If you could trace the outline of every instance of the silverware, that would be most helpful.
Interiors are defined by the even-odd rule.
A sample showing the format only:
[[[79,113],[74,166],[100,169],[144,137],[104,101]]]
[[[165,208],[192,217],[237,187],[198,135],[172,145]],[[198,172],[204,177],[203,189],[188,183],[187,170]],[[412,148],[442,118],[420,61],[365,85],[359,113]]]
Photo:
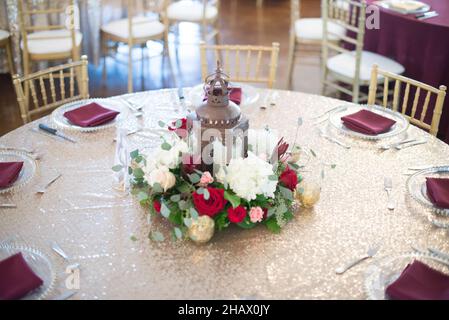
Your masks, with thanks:
[[[422,20],[438,16],[439,14],[435,11],[428,11],[428,12],[415,15],[418,20]]]
[[[56,297],[52,299],[54,300],[66,300],[70,298],[78,292],[76,291],[67,291],[63,293],[58,296],[56,296]]]
[[[317,116],[315,116],[308,119],[312,120],[318,119],[320,118],[327,115],[336,109],[340,107],[340,106],[332,108],[331,109]]]
[[[420,140],[422,141],[418,141],[402,145],[396,146],[395,149],[400,150],[410,147],[419,145],[427,143],[427,140]]]
[[[388,150],[395,147],[403,144],[410,143],[416,141],[416,139],[414,138],[409,138],[411,139],[406,139],[398,142],[380,146],[379,148],[383,150]]]
[[[63,175],[59,173],[56,176],[51,179],[42,187],[35,192],[43,195],[51,185]]]
[[[17,208],[17,205],[15,204],[10,203],[8,204],[0,204],[0,208],[7,209],[13,208]]]
[[[350,149],[351,147],[342,142],[337,139],[333,137],[332,137],[324,132],[325,131],[320,130],[320,136],[328,140],[337,144],[338,145],[347,149]]]
[[[421,166],[416,166],[408,167],[408,170],[417,171],[419,171],[432,168],[436,166],[434,165],[423,165]]]
[[[376,245],[369,248],[366,254],[361,257],[360,257],[344,266],[340,267],[335,270],[336,274],[342,274],[351,268],[355,266],[365,260],[373,257],[378,251],[380,247],[379,245]]]
[[[143,116],[143,112],[141,112],[142,108],[143,108],[144,104],[142,104],[138,106],[130,101],[124,98],[121,99],[125,104],[132,112],[135,117],[139,117]]]
[[[395,208],[395,204],[391,194],[393,187],[392,179],[388,177],[385,177],[384,180],[384,190],[387,192],[388,198],[387,208],[390,210],[394,210]]]
[[[61,133],[57,130],[46,125],[41,123],[41,124],[38,125],[38,128],[43,131],[52,135],[57,136],[68,141],[73,142],[71,143],[76,143],[76,140],[62,133]]]
[[[52,242],[51,245],[52,250],[54,251],[64,259],[68,261],[69,259],[68,255],[64,252],[62,248],[55,242]]]

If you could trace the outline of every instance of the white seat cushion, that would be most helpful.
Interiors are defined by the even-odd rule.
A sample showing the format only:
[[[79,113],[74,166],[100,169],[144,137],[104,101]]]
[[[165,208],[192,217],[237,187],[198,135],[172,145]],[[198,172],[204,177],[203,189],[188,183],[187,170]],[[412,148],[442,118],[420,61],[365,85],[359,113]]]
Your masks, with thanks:
[[[158,19],[141,16],[139,17],[133,17],[133,38],[148,38],[163,33],[165,29],[164,25]],[[129,33],[128,19],[127,18],[115,21],[114,21],[105,25],[101,28],[104,32],[114,35],[121,38],[128,39]]]
[[[0,41],[8,38],[10,34],[8,34],[10,33],[4,30],[0,30]]]
[[[393,60],[373,52],[366,51],[362,51],[360,71],[360,80],[365,81],[369,81],[371,77],[371,71],[373,64],[378,64],[379,68],[396,74],[402,74],[405,70],[403,66],[397,62]],[[328,59],[327,66],[332,72],[342,75],[348,78],[354,78],[355,72],[355,51],[339,54]]]
[[[203,6],[202,2],[187,0],[181,0],[181,1],[170,4],[167,9],[167,15],[169,20],[196,22],[203,20]],[[206,9],[206,19],[208,20],[215,19],[218,14],[218,9],[214,6],[208,5]]]
[[[28,34],[28,52],[31,54],[56,54],[61,53],[68,52],[72,50],[72,42],[71,35],[69,30],[50,30],[48,31],[44,31],[36,32]],[[77,31],[75,33],[76,45],[79,46],[82,40],[82,34]],[[21,47],[23,50],[23,39],[21,43]]]
[[[297,39],[313,40],[320,41],[323,37],[323,22],[321,18],[306,18],[302,19],[295,20],[295,31]],[[339,40],[339,37],[334,35],[337,34],[341,36],[344,36],[346,32],[345,28],[329,20],[328,24],[328,39],[334,41]],[[330,32],[334,33],[334,34],[329,33]]]

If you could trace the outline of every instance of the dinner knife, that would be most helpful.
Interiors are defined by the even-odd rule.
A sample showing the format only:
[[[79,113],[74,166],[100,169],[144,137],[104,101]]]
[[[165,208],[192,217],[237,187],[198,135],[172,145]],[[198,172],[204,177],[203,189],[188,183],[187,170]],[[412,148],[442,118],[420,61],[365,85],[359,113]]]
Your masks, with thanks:
[[[72,138],[65,135],[61,133],[57,130],[46,125],[41,123],[38,127],[42,130],[48,133],[62,138],[73,143],[76,143],[76,140],[72,139]]]
[[[438,16],[438,13],[435,11],[429,11],[431,12],[427,12],[420,15],[416,15],[416,18],[420,20],[424,20],[425,19],[434,17]]]

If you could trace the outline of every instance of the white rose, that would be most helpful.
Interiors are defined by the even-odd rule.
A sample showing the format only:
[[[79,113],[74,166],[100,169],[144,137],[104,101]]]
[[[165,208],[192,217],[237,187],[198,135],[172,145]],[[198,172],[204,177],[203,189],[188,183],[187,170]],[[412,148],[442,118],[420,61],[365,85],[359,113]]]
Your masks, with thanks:
[[[150,172],[147,176],[146,174],[147,181],[150,186],[153,187],[155,183],[156,183],[160,184],[164,191],[164,192],[168,190],[174,186],[176,182],[176,178],[173,173],[171,173],[167,167],[159,167]]]

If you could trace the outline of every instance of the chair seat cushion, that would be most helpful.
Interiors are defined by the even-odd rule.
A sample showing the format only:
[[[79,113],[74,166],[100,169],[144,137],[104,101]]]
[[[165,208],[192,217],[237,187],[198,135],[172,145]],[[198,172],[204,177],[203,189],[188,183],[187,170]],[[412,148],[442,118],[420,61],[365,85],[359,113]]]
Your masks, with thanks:
[[[295,31],[297,39],[312,40],[321,41],[323,37],[323,20],[320,18],[303,18],[295,21]],[[328,31],[334,33],[328,33],[328,39],[334,41],[339,40],[339,37],[333,34],[341,35],[339,36],[344,36],[346,32],[345,28],[329,20],[328,25]]]
[[[156,19],[148,17],[141,16],[139,17],[133,17],[133,28],[132,32],[135,39],[142,38],[149,38],[163,33],[165,29],[165,25]],[[129,39],[129,33],[128,18],[119,20],[113,21],[101,27],[102,31],[115,36],[125,39]]]
[[[6,39],[10,36],[9,32],[4,30],[0,30],[0,41]]]
[[[366,51],[362,51],[360,71],[360,80],[365,81],[369,81],[371,77],[371,71],[373,64],[378,64],[379,68],[396,74],[402,74],[405,70],[403,66],[397,62],[391,59],[373,52]],[[351,51],[353,52],[339,54],[328,59],[327,66],[331,71],[335,73],[351,79],[354,78],[355,72],[355,51]]]
[[[167,16],[169,20],[185,21],[192,22],[200,22],[203,18],[203,6],[202,2],[187,0],[180,0],[182,1],[175,2],[169,5],[167,9]],[[216,18],[218,14],[218,11],[216,7],[209,4],[206,8],[206,19],[211,20]]]
[[[72,50],[72,42],[71,35],[69,30],[51,30],[45,31],[36,32],[28,34],[28,52],[31,54],[55,54],[69,52]],[[82,35],[79,31],[75,31],[76,46],[80,46],[82,39]],[[21,47],[23,50],[23,39],[21,43]]]

